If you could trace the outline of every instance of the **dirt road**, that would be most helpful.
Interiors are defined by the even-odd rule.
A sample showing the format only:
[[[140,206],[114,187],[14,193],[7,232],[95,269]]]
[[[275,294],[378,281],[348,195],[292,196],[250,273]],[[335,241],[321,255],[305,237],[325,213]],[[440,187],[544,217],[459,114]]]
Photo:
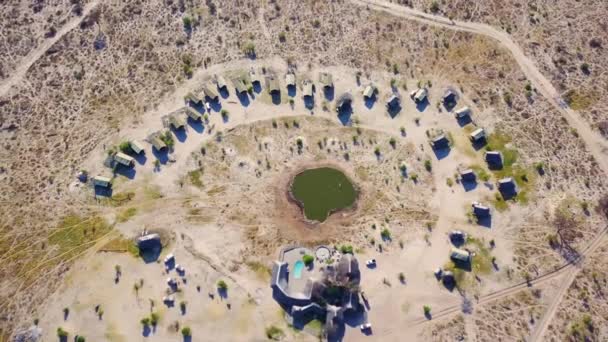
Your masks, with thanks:
[[[455,21],[444,17],[428,14],[411,8],[377,0],[351,0],[352,3],[368,7],[368,8],[430,25],[439,26],[447,29],[472,33],[486,36],[498,42],[510,52],[534,88],[540,92],[563,116],[571,127],[575,129],[605,174],[608,174],[608,142],[590,127],[577,112],[567,107],[558,92],[548,79],[544,77],[531,60],[526,56],[522,50],[512,39],[509,34],[488,25],[479,23]]]
[[[0,84],[0,96],[4,96],[12,87],[20,82],[33,64],[39,59],[57,42],[66,34],[78,26],[91,11],[93,9],[99,4],[99,0],[94,0],[86,5],[83,9],[82,15],[74,18],[66,23],[55,35],[54,37],[44,40],[42,44],[33,50],[26,56],[22,59],[10,76]]]

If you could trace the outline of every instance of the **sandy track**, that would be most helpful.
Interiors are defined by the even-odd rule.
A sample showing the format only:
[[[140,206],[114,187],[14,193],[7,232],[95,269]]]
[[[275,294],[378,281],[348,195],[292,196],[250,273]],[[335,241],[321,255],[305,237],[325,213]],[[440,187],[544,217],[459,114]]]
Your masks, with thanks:
[[[443,27],[451,30],[467,32],[486,36],[498,42],[510,52],[519,66],[530,82],[562,115],[571,127],[577,130],[581,138],[605,174],[608,174],[608,142],[592,129],[576,111],[568,108],[558,92],[548,79],[546,79],[530,59],[524,53],[520,47],[511,39],[510,35],[491,26],[479,23],[455,21],[444,17],[428,14],[411,8],[377,0],[351,0],[352,3],[366,6],[371,9],[381,11],[396,16],[417,21],[426,24]]]
[[[55,35],[54,37],[44,40],[42,44],[32,51],[26,56],[20,62],[10,76],[0,84],[0,96],[4,96],[12,87],[20,82],[33,64],[39,59],[57,42],[66,34],[78,26],[99,3],[101,0],[94,0],[83,7],[82,15],[74,18],[66,23]]]

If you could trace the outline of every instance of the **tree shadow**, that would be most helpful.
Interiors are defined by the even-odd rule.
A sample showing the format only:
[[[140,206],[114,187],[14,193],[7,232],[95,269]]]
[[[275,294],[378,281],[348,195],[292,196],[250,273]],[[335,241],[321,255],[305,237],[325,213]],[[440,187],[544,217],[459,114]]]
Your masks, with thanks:
[[[432,149],[434,154],[438,160],[441,160],[447,157],[449,154],[451,150],[451,149],[448,145],[447,147],[439,148],[434,148]]]
[[[185,127],[177,129],[173,128],[170,129],[178,141],[182,143],[187,139],[187,133]]]
[[[243,107],[247,107],[249,106],[251,102],[250,101],[249,96],[247,92],[239,92],[241,93],[237,93],[237,97],[240,103]]]
[[[192,342],[192,336],[183,336],[183,342]]]
[[[365,107],[369,108],[367,109],[372,109],[377,100],[376,96],[374,93],[373,95],[369,97],[365,97],[364,101]]]
[[[228,297],[228,291],[227,289],[217,288],[217,292],[219,296],[223,299],[227,299]]]
[[[127,166],[120,164],[119,164],[115,167],[114,172],[117,174],[125,177],[129,179],[134,179],[136,174],[136,170],[135,168],[131,166]]]
[[[151,329],[149,325],[147,324],[145,325],[143,325],[142,332],[142,336],[147,337],[151,335]]]
[[[191,118],[188,118],[188,123],[191,128],[196,132],[200,134],[204,132],[204,126],[202,120],[195,120]]]
[[[333,101],[335,94],[333,85],[332,87],[326,86],[328,87],[323,87],[323,89],[324,97],[329,101]]]
[[[68,341],[68,337],[66,336],[59,336],[59,342],[66,342]]]

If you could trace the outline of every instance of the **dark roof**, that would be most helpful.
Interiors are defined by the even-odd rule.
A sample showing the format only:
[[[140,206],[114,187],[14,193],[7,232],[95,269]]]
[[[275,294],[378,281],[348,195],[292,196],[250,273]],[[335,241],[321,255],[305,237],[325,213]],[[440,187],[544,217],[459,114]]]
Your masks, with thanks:
[[[340,108],[345,105],[350,105],[352,102],[353,98],[351,94],[349,93],[344,93],[338,98],[336,106],[338,108]]]
[[[473,203],[472,206],[474,215],[481,217],[489,216],[490,214],[490,208],[479,203]]]
[[[460,171],[460,175],[463,180],[475,180],[476,176],[473,170],[471,169],[468,169]]]
[[[502,165],[502,153],[498,151],[487,151],[485,154],[485,159],[488,164],[493,165]]]
[[[387,101],[387,106],[391,108],[397,107],[400,106],[400,98],[396,95],[393,94]]]

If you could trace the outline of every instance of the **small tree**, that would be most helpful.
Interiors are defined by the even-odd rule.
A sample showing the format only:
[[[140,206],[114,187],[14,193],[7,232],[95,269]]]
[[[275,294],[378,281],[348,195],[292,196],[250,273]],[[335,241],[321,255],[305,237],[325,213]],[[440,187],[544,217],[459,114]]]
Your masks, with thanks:
[[[187,302],[185,301],[181,301],[180,304],[180,308],[183,313],[186,309]]]
[[[223,280],[219,280],[217,284],[218,289],[225,291],[229,288],[228,287],[227,283]]]
[[[124,153],[132,153],[133,151],[132,149],[129,141],[124,141],[119,144],[119,150]]]
[[[86,342],[86,338],[83,336],[79,335],[76,339],[76,342]]]
[[[159,314],[155,312],[152,312],[150,315],[150,323],[154,326],[156,326],[158,324],[159,318]]]
[[[141,319],[140,322],[143,326],[147,326],[150,325],[151,321],[152,320],[148,317],[145,317]]]
[[[425,305],[424,304],[423,309],[425,316],[426,316],[430,315],[431,311],[431,307],[427,305]]]
[[[343,254],[353,254],[353,247],[350,245],[342,245],[340,248],[340,252]]]
[[[228,120],[229,116],[229,114],[228,110],[224,109],[221,109],[220,113],[223,119],[224,120]]]
[[[190,337],[192,336],[192,332],[190,327],[188,326],[184,326],[181,330],[182,335],[185,337]]]
[[[424,165],[425,169],[429,172],[433,171],[432,170],[432,165],[431,161],[427,159],[426,161],[425,159]]]
[[[389,229],[388,228],[384,228],[381,232],[381,237],[386,240],[392,239],[391,238],[391,233]]]
[[[60,338],[67,338],[69,334],[68,332],[61,327],[58,327],[57,330],[57,336]]]
[[[392,137],[391,137],[389,141],[389,144],[394,148],[396,148],[396,139]]]
[[[314,257],[310,255],[306,254],[301,258],[306,266],[310,266],[314,261]]]

